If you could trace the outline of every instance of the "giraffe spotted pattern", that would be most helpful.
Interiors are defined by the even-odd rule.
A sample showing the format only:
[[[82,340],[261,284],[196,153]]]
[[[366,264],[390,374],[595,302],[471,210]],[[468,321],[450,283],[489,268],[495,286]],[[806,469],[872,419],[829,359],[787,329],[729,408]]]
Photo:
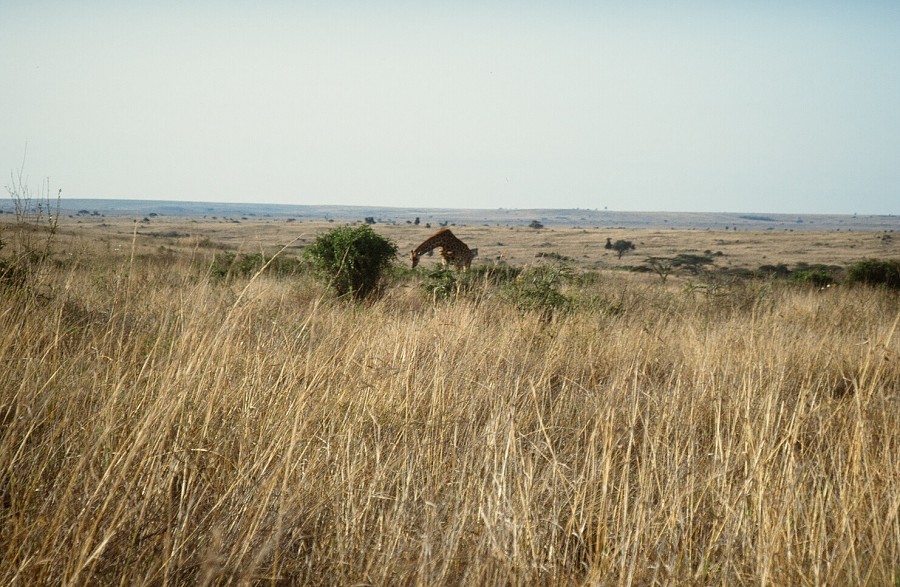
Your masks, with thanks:
[[[450,264],[455,265],[458,270],[468,270],[474,257],[478,254],[478,249],[471,249],[448,229],[444,228],[427,239],[411,252],[411,267],[416,268],[420,256],[428,253],[436,248],[441,248],[440,252],[442,259],[442,264],[445,268]]]

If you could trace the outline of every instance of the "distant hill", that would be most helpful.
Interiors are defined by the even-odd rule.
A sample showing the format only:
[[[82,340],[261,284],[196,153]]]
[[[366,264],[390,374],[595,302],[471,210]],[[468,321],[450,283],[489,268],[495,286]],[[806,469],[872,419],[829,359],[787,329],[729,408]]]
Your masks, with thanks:
[[[61,213],[70,216],[82,215],[103,216],[155,216],[250,218],[293,218],[300,220],[362,221],[366,217],[374,218],[377,223],[405,223],[418,217],[424,223],[511,225],[526,225],[535,220],[546,226],[617,228],[643,228],[772,230],[822,231],[829,230],[900,230],[900,215],[841,215],[667,212],[637,212],[581,209],[482,209],[404,208],[330,205],[326,206],[273,204],[188,202],[143,200],[77,199],[62,198],[60,202]],[[0,212],[7,214],[15,213],[12,202],[0,203]]]

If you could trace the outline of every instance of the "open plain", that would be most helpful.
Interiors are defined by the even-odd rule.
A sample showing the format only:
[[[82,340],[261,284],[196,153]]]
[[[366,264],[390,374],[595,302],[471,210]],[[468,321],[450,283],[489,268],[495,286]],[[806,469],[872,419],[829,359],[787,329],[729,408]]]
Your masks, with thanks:
[[[472,279],[441,295],[432,287],[437,255],[417,271],[396,270],[374,300],[338,300],[300,261],[300,249],[329,228],[364,218],[178,214],[144,209],[135,215],[73,210],[53,222],[3,215],[0,232],[6,269],[0,300],[0,575],[2,584],[551,585],[897,585],[900,580],[900,303],[896,290],[843,283],[825,288],[756,273],[762,265],[844,267],[863,259],[898,259],[900,235],[888,217],[875,226],[809,229],[809,222],[747,227],[738,219],[710,226],[552,223],[530,229],[528,215],[516,220],[373,217],[375,231],[397,242],[400,258],[445,222],[478,252]],[[637,268],[649,257],[708,256],[712,264],[665,278]],[[276,255],[298,261],[281,272],[221,264],[258,254],[263,263]],[[621,257],[603,247],[607,239],[636,245]],[[515,267],[518,277],[504,281],[484,268]]]
[[[764,265],[845,265],[867,258],[900,258],[900,216],[785,215],[617,212],[581,210],[425,210],[323,206],[279,206],[255,204],[215,204],[129,201],[65,200],[60,216],[60,238],[88,236],[78,242],[104,243],[106,247],[150,252],[161,247],[183,251],[199,246],[224,250],[272,254],[287,245],[287,254],[296,253],[323,232],[342,224],[363,222],[366,217],[371,218],[377,231],[397,243],[401,256],[444,225],[479,251],[478,264],[501,262],[521,266],[561,259],[568,265],[587,271],[639,264],[648,257],[666,257],[682,254],[712,254],[715,268],[754,270]],[[620,259],[615,252],[603,249],[607,239],[632,241],[636,248]],[[11,208],[0,220],[13,220]],[[540,223],[544,228],[530,228],[531,221]]]

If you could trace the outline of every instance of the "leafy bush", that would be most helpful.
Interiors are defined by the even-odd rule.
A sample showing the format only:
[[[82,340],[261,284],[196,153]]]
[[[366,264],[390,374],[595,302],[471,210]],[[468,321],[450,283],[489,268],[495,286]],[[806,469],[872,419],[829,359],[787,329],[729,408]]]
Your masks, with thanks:
[[[426,272],[422,287],[428,295],[437,299],[446,299],[461,294],[467,294],[488,289],[492,286],[502,286],[514,282],[521,273],[522,269],[503,264],[477,266],[466,272],[456,272],[438,266]]]
[[[437,266],[427,272],[426,279],[422,285],[422,287],[428,295],[436,299],[448,299],[461,292],[462,286],[460,275],[441,266]]]
[[[799,283],[821,288],[833,284],[835,281],[831,274],[825,271],[813,269],[814,270],[807,270],[797,271],[792,274],[792,278]]]
[[[376,289],[384,271],[390,266],[397,252],[397,245],[390,240],[374,232],[368,224],[355,227],[338,227],[318,236],[314,242],[304,250],[304,255],[314,266],[319,276],[340,295],[351,295],[357,299],[363,299]]]
[[[473,281],[481,281],[491,283],[495,285],[501,285],[515,281],[522,272],[521,268],[511,266],[505,263],[497,263],[495,264],[480,265],[472,267],[468,273],[472,275]]]
[[[506,297],[522,311],[528,312],[532,311],[539,312],[545,321],[549,321],[555,313],[567,311],[574,305],[571,299],[559,291],[563,277],[569,272],[567,268],[542,266],[535,268],[520,275],[518,279],[506,289]]]
[[[882,285],[894,289],[900,289],[900,260],[876,260],[872,259],[858,262],[849,268],[847,274],[847,283],[854,284],[862,283],[869,285]]]

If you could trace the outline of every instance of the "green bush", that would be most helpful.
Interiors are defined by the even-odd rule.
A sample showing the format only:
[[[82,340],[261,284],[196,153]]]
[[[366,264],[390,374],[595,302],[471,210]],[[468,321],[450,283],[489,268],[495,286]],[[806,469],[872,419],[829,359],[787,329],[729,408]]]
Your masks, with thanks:
[[[822,270],[812,269],[814,270],[807,270],[797,271],[792,274],[793,280],[799,283],[816,287],[826,287],[834,283],[834,279],[830,273]]]
[[[397,252],[397,245],[390,240],[374,232],[368,224],[355,227],[338,227],[318,236],[314,242],[304,250],[304,255],[314,266],[318,275],[341,296],[350,294],[357,299],[362,299],[375,291],[384,272],[391,264]]]
[[[426,278],[421,286],[428,295],[436,299],[447,299],[452,297],[463,289],[463,284],[456,273],[441,266],[437,266],[426,273]]]
[[[529,312],[539,312],[544,320],[549,321],[555,313],[569,311],[573,306],[573,301],[559,290],[563,277],[570,272],[568,268],[541,266],[521,274],[517,280],[506,288],[506,297],[522,311]]]
[[[491,265],[481,265],[473,267],[469,271],[457,272],[438,266],[425,272],[425,279],[422,283],[422,287],[427,294],[436,299],[448,299],[460,294],[469,294],[489,290],[494,286],[506,285],[514,282],[521,272],[520,268],[511,266],[504,263],[498,263]]]
[[[858,262],[849,268],[847,274],[847,283],[853,284],[882,285],[894,289],[900,289],[900,260],[876,260],[872,259]]]

